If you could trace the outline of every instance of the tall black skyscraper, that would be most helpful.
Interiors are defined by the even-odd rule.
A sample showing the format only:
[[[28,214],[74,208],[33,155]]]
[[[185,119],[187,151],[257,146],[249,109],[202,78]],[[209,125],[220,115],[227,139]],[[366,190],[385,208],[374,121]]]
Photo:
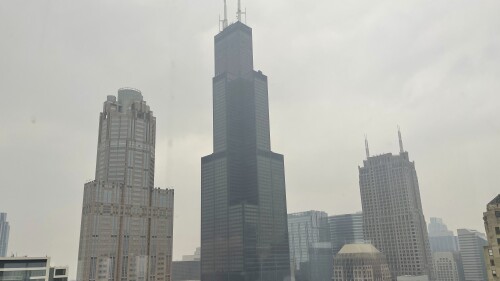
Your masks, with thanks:
[[[201,161],[202,170],[201,185],[201,277],[202,281],[247,280],[266,280],[281,281],[290,279],[290,267],[283,154],[276,154],[270,150],[270,138],[267,78],[262,72],[253,70],[252,29],[240,21],[228,26],[224,20],[224,30],[215,36],[215,76],[213,80],[213,128],[214,132],[213,145],[213,154],[203,157]]]

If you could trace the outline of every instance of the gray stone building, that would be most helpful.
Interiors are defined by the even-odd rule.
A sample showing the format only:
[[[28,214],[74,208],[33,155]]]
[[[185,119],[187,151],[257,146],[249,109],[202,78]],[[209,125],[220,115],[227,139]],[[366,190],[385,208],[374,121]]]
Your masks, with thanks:
[[[330,230],[330,239],[332,246],[332,254],[336,255],[345,244],[359,243],[364,241],[363,226],[363,217],[362,212],[351,214],[346,214],[330,216],[328,218],[328,222]]]
[[[213,153],[201,158],[201,281],[247,280],[281,281],[290,279],[290,262],[288,237],[284,161],[284,156],[271,151],[269,120],[268,87],[267,77],[260,71],[254,71],[253,64],[252,29],[239,21],[227,26],[227,19],[222,31],[215,36],[215,75],[213,79]]]
[[[78,281],[99,280],[118,280],[122,281],[133,280],[139,281],[161,280],[170,281],[172,250],[173,210],[174,192],[170,189],[154,188],[156,120],[151,110],[144,100],[140,91],[134,89],[124,88],[118,91],[118,99],[114,96],[108,96],[100,116],[95,180],[85,184],[84,189],[77,276]]]
[[[7,220],[7,214],[5,213],[0,213],[0,257],[4,257],[7,255],[9,238],[10,228],[9,222]]]
[[[500,272],[498,271],[500,268],[500,194],[487,204],[486,208],[486,212],[483,213],[484,222],[488,244],[484,249],[484,257],[486,261],[486,267],[488,281],[498,281],[500,278]]]
[[[457,231],[459,243],[460,255],[462,261],[464,272],[464,277],[465,281],[483,281],[487,280],[486,265],[484,255],[484,247],[488,245],[488,243],[485,235],[475,230],[467,229],[458,229]]]
[[[358,243],[354,244],[348,244],[344,245],[334,258],[332,281],[391,281],[391,275],[385,255],[380,252],[372,244],[365,244]]]
[[[414,162],[410,161],[408,152],[404,151],[400,132],[398,130],[400,149],[399,156],[391,153],[371,157],[369,153],[368,144],[366,140],[367,159],[363,161],[363,167],[359,167],[359,180],[361,195],[364,226],[364,237],[369,241],[386,256],[394,280],[399,276],[429,276],[433,281],[432,258],[429,244],[426,224],[423,212],[417,175]]]
[[[331,281],[332,271],[332,259],[328,220],[328,215],[324,211],[310,211],[288,214],[288,228],[290,248],[290,257],[293,268],[296,281],[307,281],[311,280],[318,281]]]

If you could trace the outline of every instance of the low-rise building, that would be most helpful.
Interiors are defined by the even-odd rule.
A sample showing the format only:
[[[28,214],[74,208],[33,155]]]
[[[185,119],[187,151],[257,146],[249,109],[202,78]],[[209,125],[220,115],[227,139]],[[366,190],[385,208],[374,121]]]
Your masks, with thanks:
[[[68,281],[68,267],[64,266],[50,267],[50,257],[11,257],[9,258],[0,258],[0,281],[25,280],[50,281]]]
[[[371,244],[345,244],[334,258],[333,267],[333,281],[391,281],[391,275],[386,257]]]

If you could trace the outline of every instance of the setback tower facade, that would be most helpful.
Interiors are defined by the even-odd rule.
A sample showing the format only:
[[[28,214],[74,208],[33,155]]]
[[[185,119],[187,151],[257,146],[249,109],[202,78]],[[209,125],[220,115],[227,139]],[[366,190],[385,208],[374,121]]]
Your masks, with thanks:
[[[149,107],[143,99],[141,92],[135,89],[123,88],[118,91],[118,99],[114,96],[108,96],[100,116],[95,180],[85,184],[84,192],[78,262],[77,281],[106,280],[133,281],[170,280],[172,251],[173,209],[174,193],[172,189],[160,189],[154,187],[155,141],[156,133],[156,119]]]
[[[387,257],[388,263],[394,280],[399,276],[409,275],[414,276],[426,276],[433,281],[432,258],[429,243],[427,229],[422,207],[415,163],[409,160],[408,152],[404,151],[400,133],[399,131],[400,155],[395,155],[391,153],[370,157],[367,141],[366,142],[367,160],[363,161],[363,167],[359,167],[359,179],[364,225],[364,237],[368,240]]]
[[[270,139],[267,77],[261,73],[253,70],[252,29],[239,21],[228,26],[224,25],[224,29],[215,36],[215,75],[213,79],[213,153],[201,158],[201,281],[246,280],[277,281],[290,280],[290,263],[288,238],[284,167],[283,155],[271,152]]]

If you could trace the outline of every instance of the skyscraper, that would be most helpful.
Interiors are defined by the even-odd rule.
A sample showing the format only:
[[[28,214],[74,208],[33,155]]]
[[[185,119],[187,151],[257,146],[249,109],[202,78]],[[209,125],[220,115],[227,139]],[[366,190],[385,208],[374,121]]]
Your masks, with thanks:
[[[387,281],[391,280],[391,275],[385,255],[375,248],[373,245],[369,244],[356,243],[354,244],[345,244],[334,258],[332,281],[362,281]]]
[[[430,217],[430,222],[428,226],[429,240],[432,253],[433,252],[458,252],[458,241],[457,236],[454,235],[453,231],[449,230],[446,225],[441,218]]]
[[[262,72],[253,70],[252,29],[239,20],[228,26],[225,18],[222,31],[215,36],[215,75],[213,79],[213,154],[201,158],[201,281],[243,280],[278,281],[288,280],[290,274],[290,265],[284,169],[283,155],[271,152],[270,139],[267,78]],[[238,16],[241,18],[241,8]]]
[[[500,278],[500,212],[500,194],[487,204],[486,208],[486,212],[484,212],[483,216],[486,233],[487,233],[488,245],[484,250],[484,257],[486,261],[488,281],[498,281]]]
[[[345,244],[359,243],[364,241],[363,228],[363,218],[362,211],[354,214],[347,214],[331,216],[328,219],[330,230],[330,238],[332,246],[332,254],[336,255]]]
[[[427,229],[423,213],[415,164],[409,160],[408,152],[404,151],[400,131],[398,131],[400,150],[399,156],[391,153],[370,157],[367,140],[366,142],[367,160],[363,161],[364,166],[359,168],[359,179],[362,203],[365,239],[369,240],[379,250],[386,255],[393,278],[404,275],[419,276],[427,275],[431,280],[433,279],[431,251],[429,245]]]
[[[100,116],[95,180],[85,184],[84,190],[77,277],[78,281],[97,280],[118,280],[122,281],[135,280],[170,280],[170,270],[172,255],[173,204],[174,196],[173,190],[154,188],[155,141],[156,133],[156,120],[151,110],[144,100],[140,91],[128,88],[118,90],[118,100],[113,96],[108,96]]]
[[[288,226],[290,249],[290,254],[296,281],[306,281],[310,280],[321,281],[331,281],[332,261],[331,247],[328,222],[328,217],[327,213],[320,211],[305,211],[307,212],[293,213],[288,215]]]
[[[7,219],[7,214],[5,213],[0,213],[0,257],[5,257],[7,254],[9,238],[10,227],[8,222]]]
[[[485,235],[475,230],[467,229],[458,229],[457,231],[459,243],[460,254],[463,266],[465,281],[483,281],[487,280],[486,265],[484,255],[484,247],[488,245]]]

